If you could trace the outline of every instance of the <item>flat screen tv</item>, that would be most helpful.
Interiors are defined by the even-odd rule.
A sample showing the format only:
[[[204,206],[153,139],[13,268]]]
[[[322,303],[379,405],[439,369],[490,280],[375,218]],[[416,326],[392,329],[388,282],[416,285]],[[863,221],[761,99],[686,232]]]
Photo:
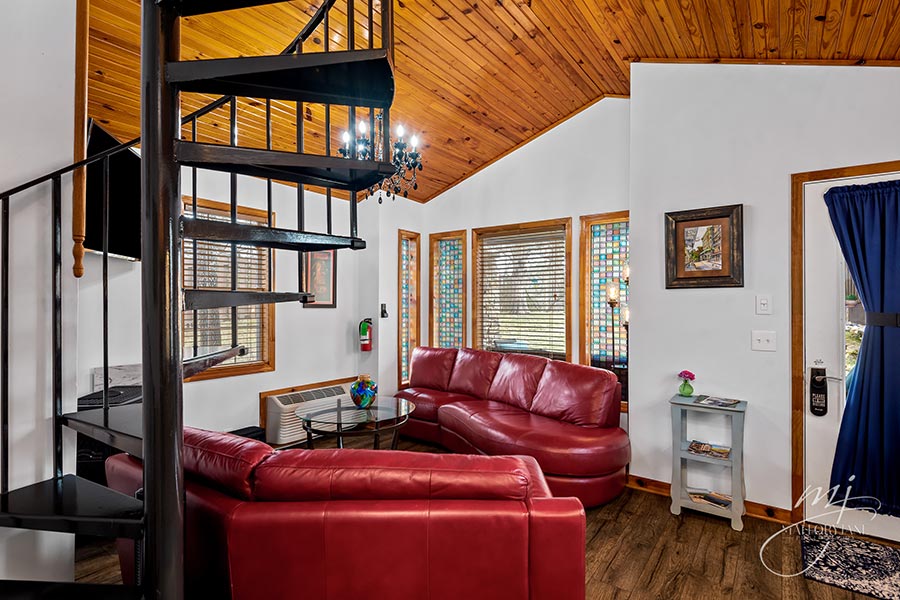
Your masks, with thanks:
[[[135,151],[129,149],[110,156],[109,183],[109,236],[108,247],[110,255],[131,260],[141,260],[141,158]],[[86,176],[86,230],[85,249],[95,252],[102,252],[103,160],[88,165]],[[117,140],[92,120],[89,125],[87,157],[93,156],[120,144]]]

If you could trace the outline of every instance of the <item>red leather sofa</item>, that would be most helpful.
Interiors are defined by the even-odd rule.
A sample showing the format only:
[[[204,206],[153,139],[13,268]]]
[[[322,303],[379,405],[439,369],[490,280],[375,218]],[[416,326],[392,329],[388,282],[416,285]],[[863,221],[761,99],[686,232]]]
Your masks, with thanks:
[[[527,455],[536,458],[554,496],[577,496],[587,508],[608,502],[623,491],[626,481],[626,467],[630,460],[630,443],[626,432],[619,426],[621,388],[614,374],[605,370],[527,355],[494,353],[464,348],[460,350],[418,347],[412,353],[409,387],[396,395],[411,400],[417,406],[401,434],[439,444],[455,452],[497,455]]]
[[[490,457],[366,450],[288,450],[276,452],[264,443],[227,434],[185,428],[186,528],[185,574],[187,598],[250,600],[283,600],[305,598],[328,600],[584,600],[585,520],[583,508],[575,498],[553,498],[535,461],[528,457]],[[142,487],[142,463],[122,453],[107,460],[106,469],[110,487],[130,495]],[[134,581],[133,547],[130,541],[119,540],[119,551],[125,583]]]

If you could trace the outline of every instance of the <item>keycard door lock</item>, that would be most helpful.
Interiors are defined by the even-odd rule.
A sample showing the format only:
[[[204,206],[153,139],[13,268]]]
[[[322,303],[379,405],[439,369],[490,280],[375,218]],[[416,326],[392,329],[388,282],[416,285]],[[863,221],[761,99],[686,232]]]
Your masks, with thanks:
[[[809,396],[810,412],[816,416],[826,416],[828,409],[828,379],[825,368],[810,368]]]

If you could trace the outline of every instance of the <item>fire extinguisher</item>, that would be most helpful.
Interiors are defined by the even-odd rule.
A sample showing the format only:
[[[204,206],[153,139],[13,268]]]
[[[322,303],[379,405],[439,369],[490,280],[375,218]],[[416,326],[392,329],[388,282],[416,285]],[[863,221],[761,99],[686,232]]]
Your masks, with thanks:
[[[371,318],[366,318],[359,323],[359,335],[360,351],[367,352],[372,350],[372,340],[373,322]]]

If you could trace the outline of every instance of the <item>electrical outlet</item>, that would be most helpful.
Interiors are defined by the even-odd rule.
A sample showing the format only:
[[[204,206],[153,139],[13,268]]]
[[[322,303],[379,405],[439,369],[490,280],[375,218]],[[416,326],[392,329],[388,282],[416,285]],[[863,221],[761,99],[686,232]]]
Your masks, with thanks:
[[[773,315],[772,306],[772,299],[771,295],[766,294],[756,295],[756,315]]]
[[[751,340],[751,351],[776,352],[776,331],[758,330],[753,330]]]

